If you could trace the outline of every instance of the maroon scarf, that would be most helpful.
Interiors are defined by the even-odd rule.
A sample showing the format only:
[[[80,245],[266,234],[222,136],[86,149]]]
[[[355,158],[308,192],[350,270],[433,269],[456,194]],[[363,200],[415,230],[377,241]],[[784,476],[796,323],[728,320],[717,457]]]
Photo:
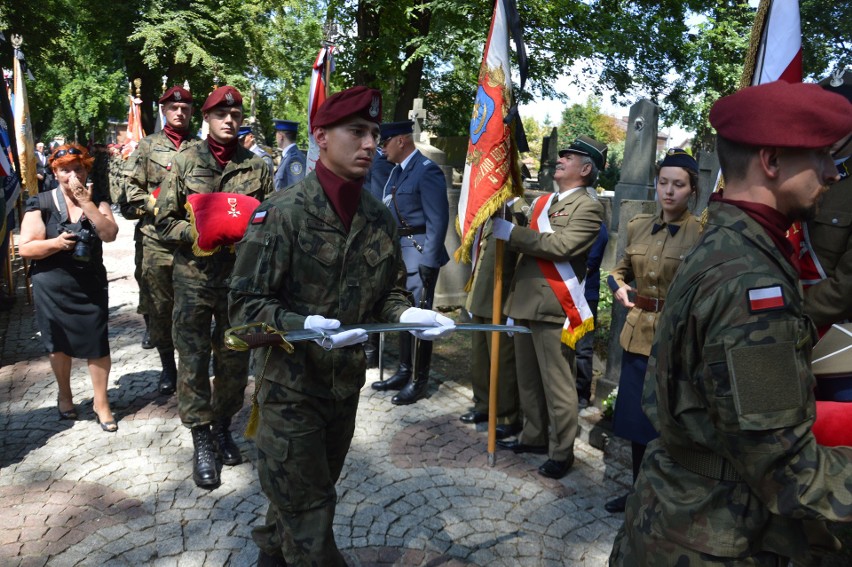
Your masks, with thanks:
[[[735,206],[743,211],[766,231],[778,249],[788,260],[794,268],[798,269],[798,263],[793,246],[785,235],[793,223],[787,217],[772,207],[763,204],[729,199],[725,199],[721,193],[713,193],[710,198],[710,202],[719,202]]]
[[[189,130],[179,131],[173,128],[167,123],[163,130],[164,133],[173,144],[177,148],[179,149],[183,140],[187,138],[189,134]]]
[[[364,181],[363,177],[353,181],[348,181],[338,176],[326,167],[321,160],[317,160],[315,171],[321,186],[336,213],[348,231],[359,204]]]
[[[232,141],[225,144],[222,144],[215,140],[211,135],[206,138],[211,154],[222,169],[230,162],[237,149],[239,139],[235,138]]]

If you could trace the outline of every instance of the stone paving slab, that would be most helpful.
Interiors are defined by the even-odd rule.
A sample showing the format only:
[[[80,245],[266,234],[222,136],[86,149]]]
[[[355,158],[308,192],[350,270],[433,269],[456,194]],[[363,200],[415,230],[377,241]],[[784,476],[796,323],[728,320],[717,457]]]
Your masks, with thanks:
[[[159,361],[156,351],[140,349],[144,323],[136,311],[136,285],[133,279],[133,223],[119,218],[119,240],[103,247],[110,280],[110,339],[113,362],[109,393],[120,430],[115,434],[104,433],[94,421],[90,382],[85,364],[75,360],[71,379],[80,421],[58,421],[55,382],[37,335],[31,306],[26,304],[21,286],[13,311],[0,313],[0,560],[2,566],[66,566],[117,565],[192,566],[253,566],[257,553],[249,533],[263,518],[267,504],[255,476],[253,443],[235,435],[247,462],[223,469],[221,486],[213,490],[198,489],[191,480],[192,437],[178,420],[175,399],[156,393]],[[467,376],[437,376],[426,399],[407,407],[392,406],[389,394],[374,392],[367,386],[362,392],[354,440],[338,488],[339,501],[334,527],[338,543],[352,566],[604,566],[622,515],[608,515],[601,506],[628,486],[630,474],[618,459],[578,439],[574,469],[561,482],[544,478],[536,473],[545,456],[521,456],[498,450],[495,466],[488,466],[484,424],[474,427],[461,424],[457,417],[468,409],[472,395]],[[235,420],[235,431],[241,432],[247,419],[249,395],[255,384],[250,380],[245,406]],[[378,370],[370,370],[367,384],[378,378]]]

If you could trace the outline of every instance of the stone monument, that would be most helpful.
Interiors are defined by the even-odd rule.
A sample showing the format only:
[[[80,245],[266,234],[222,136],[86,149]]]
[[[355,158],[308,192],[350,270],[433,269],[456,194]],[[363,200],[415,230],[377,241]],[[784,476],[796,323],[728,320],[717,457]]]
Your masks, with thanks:
[[[549,193],[553,191],[553,178],[556,162],[558,158],[558,135],[557,128],[553,127],[549,136],[543,137],[542,149],[538,177],[538,186],[540,190]]]
[[[646,99],[642,99],[630,107],[624,154],[619,182],[616,186],[613,206],[611,231],[617,232],[621,217],[620,212],[621,200],[653,200],[659,111],[658,106]]]

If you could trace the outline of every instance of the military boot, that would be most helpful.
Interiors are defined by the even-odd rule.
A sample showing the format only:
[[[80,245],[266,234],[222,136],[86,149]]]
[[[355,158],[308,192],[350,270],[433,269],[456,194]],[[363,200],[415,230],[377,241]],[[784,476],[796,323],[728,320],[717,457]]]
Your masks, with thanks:
[[[416,375],[391,400],[394,405],[407,405],[412,404],[425,396],[428,387],[430,366],[432,350],[432,341],[421,341],[419,348]]]
[[[159,379],[158,391],[162,394],[169,395],[175,392],[177,379],[177,370],[175,362],[173,350],[159,350],[162,368]]]
[[[142,315],[145,323],[145,329],[141,345],[142,349],[148,349],[155,348],[151,340],[149,329],[149,324],[150,320],[148,315]]]
[[[380,391],[395,390],[400,390],[410,381],[412,372],[411,362],[412,358],[412,335],[407,332],[401,332],[399,338],[399,366],[395,374],[388,379],[373,382],[371,386],[374,390]]]
[[[241,452],[232,437],[229,429],[231,422],[230,418],[224,418],[213,422],[212,429],[213,439],[219,454],[224,464],[231,466],[240,464],[242,460]]]
[[[207,488],[211,488],[217,486],[220,481],[216,460],[215,450],[209,424],[208,425],[196,426],[191,429],[194,447],[193,462],[193,479],[197,486]]]

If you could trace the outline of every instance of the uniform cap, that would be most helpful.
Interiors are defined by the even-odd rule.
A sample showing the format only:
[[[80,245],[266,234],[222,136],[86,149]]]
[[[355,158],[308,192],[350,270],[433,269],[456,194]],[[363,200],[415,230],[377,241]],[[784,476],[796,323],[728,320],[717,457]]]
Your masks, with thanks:
[[[414,122],[410,120],[405,121],[385,123],[380,124],[380,131],[381,143],[395,136],[413,133],[413,128]]]
[[[754,146],[784,147],[810,149],[823,148],[831,145],[852,131],[852,104],[842,96],[828,91],[815,84],[776,82],[747,87],[716,101],[709,114],[710,122],[720,136],[732,142]]]
[[[280,119],[273,119],[275,131],[282,131],[297,132],[299,124],[298,122]]]
[[[238,130],[238,138],[241,138],[253,132],[251,126],[241,126]]]
[[[693,171],[698,173],[698,165],[696,159],[684,150],[679,148],[672,148],[667,151],[665,156],[660,165],[660,167],[679,167]]]
[[[181,102],[191,104],[193,103],[193,99],[191,93],[187,90],[180,86],[173,86],[166,91],[161,97],[157,103],[162,104],[169,102]]]
[[[241,107],[243,100],[241,93],[237,89],[232,86],[226,85],[216,89],[207,97],[201,109],[203,113],[215,107],[221,106],[230,107]]]
[[[590,157],[598,170],[603,170],[606,162],[607,150],[607,146],[598,141],[586,136],[580,136],[567,148],[559,151],[559,157],[563,157],[567,153],[572,153]]]
[[[377,124],[381,124],[381,95],[380,91],[363,86],[356,86],[334,94],[328,98],[319,108],[311,124],[312,128],[329,126],[352,116],[357,116]]]
[[[842,73],[833,73],[819,82],[822,87],[828,91],[844,96],[848,100],[852,103],[852,70],[844,69]]]

